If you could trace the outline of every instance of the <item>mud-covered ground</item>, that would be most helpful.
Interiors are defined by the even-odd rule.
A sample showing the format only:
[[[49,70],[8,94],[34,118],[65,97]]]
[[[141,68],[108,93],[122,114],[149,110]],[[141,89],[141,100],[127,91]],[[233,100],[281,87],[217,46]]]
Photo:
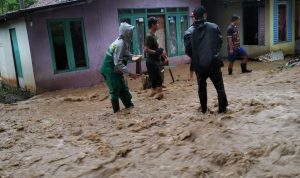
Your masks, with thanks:
[[[167,81],[166,98],[161,101],[147,98],[147,93],[139,90],[139,81],[129,81],[136,107],[131,110],[125,110],[115,115],[111,113],[111,107],[107,90],[103,85],[90,88],[53,92],[37,96],[29,100],[10,105],[0,105],[0,177],[31,178],[45,177],[62,178],[73,178],[77,177],[92,178],[192,178],[210,177],[287,178],[300,177],[300,67],[281,71],[276,68],[283,63],[251,63],[249,67],[255,70],[250,74],[241,74],[237,65],[234,76],[229,76],[224,71],[224,77],[229,103],[229,113],[221,115],[217,114],[217,96],[212,84],[208,81],[210,113],[203,115],[198,111],[199,105],[196,81],[184,81],[188,73],[188,66],[179,66],[173,71],[175,76],[179,81],[173,84],[169,84],[170,78],[166,72]]]

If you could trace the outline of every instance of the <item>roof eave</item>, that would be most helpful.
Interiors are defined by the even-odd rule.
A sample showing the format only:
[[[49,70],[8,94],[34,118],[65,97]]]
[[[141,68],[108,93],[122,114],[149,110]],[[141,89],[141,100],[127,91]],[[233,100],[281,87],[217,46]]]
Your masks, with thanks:
[[[89,3],[94,0],[71,0],[73,1],[69,1],[57,4],[50,5],[46,6],[30,8],[25,9],[21,9],[17,11],[7,13],[1,16],[0,17],[0,23],[6,22],[6,21],[17,18],[22,17],[31,13],[32,13],[45,10],[58,8],[71,6],[73,5],[77,5],[82,4]]]

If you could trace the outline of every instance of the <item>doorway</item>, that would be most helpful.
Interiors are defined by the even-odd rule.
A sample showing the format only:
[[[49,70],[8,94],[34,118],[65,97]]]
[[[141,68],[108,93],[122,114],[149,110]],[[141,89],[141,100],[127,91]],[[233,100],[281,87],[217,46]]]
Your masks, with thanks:
[[[21,86],[20,81],[22,81],[23,77],[23,72],[21,62],[21,60],[19,48],[17,37],[16,31],[15,29],[11,29],[9,30],[10,34],[11,42],[13,56],[14,62],[15,71],[17,83],[18,88],[19,87]]]
[[[257,2],[244,2],[243,7],[243,17],[244,41],[244,45],[258,45],[258,32],[259,26],[258,28],[259,21],[258,23],[259,17],[259,7]]]

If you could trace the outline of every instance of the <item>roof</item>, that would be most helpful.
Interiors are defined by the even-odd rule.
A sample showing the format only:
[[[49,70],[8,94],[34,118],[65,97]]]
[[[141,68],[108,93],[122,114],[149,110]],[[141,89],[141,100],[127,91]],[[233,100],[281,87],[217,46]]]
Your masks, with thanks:
[[[0,23],[3,22],[7,21],[7,20],[16,18],[21,17],[34,12],[43,10],[53,8],[63,7],[73,5],[89,2],[93,0],[38,0],[36,3],[29,7],[24,9],[21,9],[17,11],[9,12],[5,14],[0,16]]]
[[[39,0],[31,6],[28,8],[35,8],[48,6],[55,5],[68,2],[75,1],[79,1],[77,0]]]

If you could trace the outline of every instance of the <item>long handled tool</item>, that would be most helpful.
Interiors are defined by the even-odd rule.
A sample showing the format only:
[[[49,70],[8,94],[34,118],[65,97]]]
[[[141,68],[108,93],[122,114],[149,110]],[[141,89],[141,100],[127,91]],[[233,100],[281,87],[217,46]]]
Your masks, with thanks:
[[[171,68],[175,67],[174,66],[170,66],[169,62],[168,60],[164,66],[166,69],[167,67],[172,79],[172,83],[176,82],[175,81]],[[162,61],[164,61],[168,59],[169,58],[165,55],[163,56],[162,57]]]
[[[176,82],[175,81],[172,71],[172,68],[176,67],[175,66],[171,66],[169,65],[164,67],[167,69],[168,69],[169,72],[172,79],[172,83]]]

